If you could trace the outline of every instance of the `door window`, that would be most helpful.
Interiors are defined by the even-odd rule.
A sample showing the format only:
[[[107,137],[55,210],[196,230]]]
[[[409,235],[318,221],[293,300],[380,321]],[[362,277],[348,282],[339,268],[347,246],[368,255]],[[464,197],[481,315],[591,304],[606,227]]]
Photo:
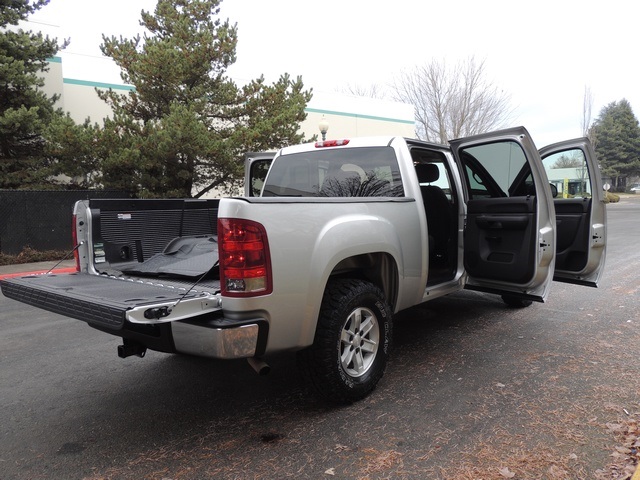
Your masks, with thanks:
[[[267,159],[263,160],[259,160],[252,163],[250,169],[250,187],[249,196],[256,197],[260,196],[264,182],[268,172],[271,163],[271,159]]]
[[[580,149],[574,148],[549,155],[543,159],[543,164],[554,194],[554,198],[558,199],[585,198],[591,198],[592,194],[588,168],[584,152]]]
[[[529,172],[526,156],[522,148],[518,143],[511,141],[493,143],[474,146],[461,150],[461,158],[465,165],[467,185],[470,199],[510,197],[527,195],[529,189],[524,182],[525,178],[532,185],[531,175],[522,175]]]

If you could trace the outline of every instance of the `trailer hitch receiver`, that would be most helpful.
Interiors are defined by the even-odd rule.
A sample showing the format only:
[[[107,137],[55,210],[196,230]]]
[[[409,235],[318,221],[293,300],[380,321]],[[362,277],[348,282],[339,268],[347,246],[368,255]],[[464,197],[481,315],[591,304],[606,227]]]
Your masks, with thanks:
[[[142,344],[124,339],[123,345],[118,346],[118,355],[120,358],[124,358],[135,355],[142,358],[146,355],[147,348]]]

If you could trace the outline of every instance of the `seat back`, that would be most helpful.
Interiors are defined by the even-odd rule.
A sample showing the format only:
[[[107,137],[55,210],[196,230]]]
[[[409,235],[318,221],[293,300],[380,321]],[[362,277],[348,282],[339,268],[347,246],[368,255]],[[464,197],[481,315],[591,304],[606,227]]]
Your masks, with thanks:
[[[430,249],[436,257],[440,257],[445,256],[448,250],[448,242],[451,236],[451,204],[443,190],[437,186],[433,185],[420,185],[429,232],[430,241],[434,243]],[[438,180],[439,176],[439,170],[438,165],[426,163],[424,164],[416,164],[415,169],[420,183],[432,183]]]

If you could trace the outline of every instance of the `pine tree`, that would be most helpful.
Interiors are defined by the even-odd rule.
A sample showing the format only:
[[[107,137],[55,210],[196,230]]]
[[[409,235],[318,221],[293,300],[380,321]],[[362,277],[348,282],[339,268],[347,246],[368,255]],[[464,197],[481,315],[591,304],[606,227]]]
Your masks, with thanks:
[[[39,0],[31,3],[27,0],[13,0],[9,2],[3,2],[0,11],[0,188],[10,189],[21,188],[36,188],[49,184],[49,164],[44,154],[45,141],[42,135],[44,129],[54,116],[61,114],[53,108],[57,97],[49,97],[40,89],[44,84],[41,74],[47,70],[48,59],[56,54],[58,50],[66,45],[58,46],[57,40],[45,37],[40,33],[27,32],[20,29],[9,29],[8,26],[17,26],[19,21],[27,19],[28,15],[48,4],[49,0]]]
[[[237,27],[219,19],[219,0],[159,0],[153,14],[143,11],[141,24],[147,30],[144,35],[130,39],[103,36],[102,52],[113,59],[122,70],[121,79],[136,88],[125,95],[110,90],[98,93],[111,107],[114,113],[100,132],[98,144],[110,149],[101,156],[99,169],[102,173],[101,182],[108,187],[129,189],[142,196],[159,197],[189,197],[195,189],[198,197],[213,188],[235,186],[243,176],[243,152],[269,149],[300,142],[299,124],[306,116],[304,109],[311,96],[311,91],[305,91],[300,77],[293,81],[286,73],[273,85],[266,85],[263,76],[241,87],[224,74],[236,59]]]
[[[602,109],[599,116],[594,123],[591,130],[592,136],[595,140],[595,147],[603,174],[612,178],[615,188],[624,189],[627,178],[640,175],[640,126],[628,101],[624,99],[619,102],[612,102]]]

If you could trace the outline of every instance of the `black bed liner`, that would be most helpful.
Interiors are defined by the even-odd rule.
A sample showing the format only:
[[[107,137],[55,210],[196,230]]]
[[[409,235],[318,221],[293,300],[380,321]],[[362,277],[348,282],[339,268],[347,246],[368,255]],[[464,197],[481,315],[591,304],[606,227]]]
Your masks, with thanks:
[[[59,314],[74,318],[112,330],[120,330],[124,324],[126,311],[136,306],[167,301],[176,301],[188,292],[185,298],[190,298],[205,292],[214,294],[218,291],[219,282],[208,282],[204,285],[198,285],[189,291],[191,284],[180,282],[142,279],[127,277],[116,277],[78,273],[59,275],[33,275],[7,279],[0,282],[3,294],[7,297]]]
[[[206,272],[213,270],[218,260],[217,243],[217,216],[219,199],[92,199],[90,203],[91,217],[91,233],[94,267],[100,272],[116,270],[129,274],[149,276],[164,275],[198,278]]]
[[[146,261],[120,268],[121,271],[127,274],[135,274],[149,276],[172,276],[197,278],[210,272],[217,277],[218,253],[217,236],[191,236],[189,237],[179,237],[171,240],[162,253],[155,254]]]

